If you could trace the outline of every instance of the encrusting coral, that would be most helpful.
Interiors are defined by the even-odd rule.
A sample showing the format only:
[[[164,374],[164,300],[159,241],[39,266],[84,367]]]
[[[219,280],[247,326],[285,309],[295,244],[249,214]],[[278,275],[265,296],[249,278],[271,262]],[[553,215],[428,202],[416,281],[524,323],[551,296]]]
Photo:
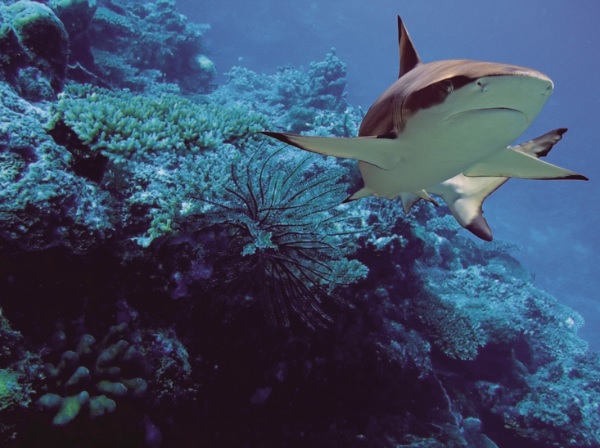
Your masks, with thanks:
[[[84,253],[100,245],[115,232],[117,218],[109,195],[96,185],[71,172],[72,157],[69,151],[55,143],[43,130],[42,123],[47,117],[45,111],[28,103],[17,95],[7,84],[0,82],[0,142],[2,146],[0,153],[0,187],[2,191],[0,198],[0,231],[4,245],[17,247],[27,251],[43,250],[52,247],[63,247],[74,253]]]
[[[77,40],[83,37],[88,29],[93,19],[98,7],[96,0],[50,0],[48,4],[62,22],[67,30],[72,45],[77,43]]]

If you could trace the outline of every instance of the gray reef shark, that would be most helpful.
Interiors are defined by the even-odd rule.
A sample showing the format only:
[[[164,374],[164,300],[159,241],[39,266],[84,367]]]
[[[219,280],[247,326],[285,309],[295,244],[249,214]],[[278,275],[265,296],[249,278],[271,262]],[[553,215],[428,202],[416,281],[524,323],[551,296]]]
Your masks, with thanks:
[[[400,197],[405,212],[409,212],[413,204],[421,198],[438,205],[430,194],[438,195],[446,202],[457,221],[476,236],[488,241],[492,240],[492,233],[483,215],[482,205],[484,200],[511,177],[530,179],[571,179],[588,180],[584,175],[541,161],[567,129],[558,129],[518,146],[508,146],[529,127],[553,92],[553,83],[547,76],[533,69],[505,64],[467,60],[447,60],[422,63],[402,21],[398,15],[398,35],[400,55],[399,77],[372,105],[364,117],[357,138],[326,138],[265,131],[266,135],[302,149],[321,154],[357,160],[365,186],[350,197],[346,201],[372,196],[392,199]]]

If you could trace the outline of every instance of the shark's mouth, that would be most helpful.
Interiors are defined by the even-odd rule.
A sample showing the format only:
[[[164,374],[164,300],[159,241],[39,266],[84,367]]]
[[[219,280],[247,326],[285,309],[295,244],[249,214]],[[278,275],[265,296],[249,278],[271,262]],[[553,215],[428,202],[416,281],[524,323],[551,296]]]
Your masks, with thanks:
[[[476,126],[492,125],[493,126],[507,126],[519,128],[531,122],[526,113],[517,109],[506,107],[486,107],[459,111],[447,117],[444,121],[453,126],[459,125]]]
[[[482,108],[470,109],[458,112],[450,116],[451,119],[467,115],[472,115],[495,114],[517,114],[521,115],[526,118],[527,118],[526,114],[522,111],[516,109],[505,107],[490,107],[488,108]]]
[[[508,111],[522,113],[521,111],[516,109],[505,107],[491,107],[489,108],[483,108],[473,110],[475,111]]]
[[[480,108],[468,110],[458,113],[468,113],[472,112],[475,113],[484,112],[482,113],[489,112],[500,112],[504,111],[509,112],[524,113],[521,111],[516,109],[505,107],[492,107],[486,108],[488,107],[484,108]]]

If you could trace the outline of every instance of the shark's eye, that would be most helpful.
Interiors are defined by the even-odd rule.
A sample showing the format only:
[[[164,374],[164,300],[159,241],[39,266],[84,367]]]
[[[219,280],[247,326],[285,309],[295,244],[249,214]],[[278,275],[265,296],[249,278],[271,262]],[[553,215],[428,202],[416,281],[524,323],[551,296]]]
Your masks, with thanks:
[[[452,80],[448,79],[444,80],[441,83],[443,89],[446,93],[450,93],[454,90],[454,86]]]

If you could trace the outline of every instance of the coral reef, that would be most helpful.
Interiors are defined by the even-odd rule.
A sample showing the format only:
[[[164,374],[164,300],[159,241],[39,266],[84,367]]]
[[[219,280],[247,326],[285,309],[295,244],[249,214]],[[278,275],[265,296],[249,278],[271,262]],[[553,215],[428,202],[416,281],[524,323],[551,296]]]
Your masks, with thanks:
[[[10,447],[67,446],[356,447],[600,447],[599,360],[577,334],[584,318],[538,288],[513,255],[518,248],[508,243],[483,244],[472,241],[446,213],[420,202],[408,217],[398,203],[371,198],[340,206],[358,176],[351,165],[264,142],[256,131],[273,128],[316,135],[355,136],[361,112],[346,103],[346,66],[332,51],[305,70],[287,66],[268,76],[238,66],[229,72],[229,81],[212,92],[215,69],[202,44],[206,26],[191,24],[175,10],[175,1],[51,0],[43,4],[21,0],[0,3],[0,69],[0,290],[0,445]],[[57,47],[48,48],[49,36],[56,37]]]
[[[0,435],[0,443],[7,446],[14,440],[14,435],[23,430],[28,409],[32,402],[33,389],[31,385],[33,380],[38,376],[39,358],[25,349],[24,344],[25,339],[22,334],[12,329],[0,308]]]
[[[261,115],[246,111],[234,106],[217,106],[210,104],[198,104],[177,95],[165,94],[155,96],[135,95],[127,91],[115,92],[104,89],[96,89],[87,87],[67,89],[53,108],[53,115],[48,126],[50,133],[58,139],[67,140],[68,136],[58,134],[71,132],[81,147],[72,151],[83,158],[96,158],[99,152],[119,164],[130,158],[154,157],[159,152],[192,153],[207,149],[217,149],[221,144],[237,142],[241,144],[253,134],[267,126],[269,122]]]
[[[129,92],[116,92],[86,87],[79,87],[67,91],[54,106],[47,128],[54,139],[68,148],[73,156],[73,167],[76,173],[98,182],[103,181],[103,186],[117,197],[127,199],[122,202],[125,232],[143,225],[149,226],[143,235],[131,235],[141,246],[148,246],[156,237],[172,233],[171,222],[192,213],[196,207],[192,198],[205,190],[216,190],[226,178],[211,177],[211,183],[205,181],[211,171],[229,172],[229,166],[236,161],[235,151],[229,152],[221,148],[227,144],[244,145],[256,138],[255,133],[267,125],[267,119],[259,114],[246,111],[239,107],[196,103],[176,95],[164,94],[153,96],[135,95]],[[138,214],[133,223],[129,225],[130,215]],[[198,179],[197,183],[191,185],[188,179]],[[141,225],[142,220],[150,221]]]
[[[308,71],[309,85],[309,94],[310,100],[307,105],[319,110],[328,110],[343,113],[348,106],[346,102],[346,78],[347,66],[336,55],[335,48],[332,48],[323,61],[311,63]]]
[[[216,72],[214,65],[205,53],[203,42],[203,36],[210,27],[188,22],[186,17],[178,13],[175,8],[175,0],[158,0],[154,2],[131,2],[119,0],[100,2],[89,30],[89,43],[93,57],[93,63],[85,58],[81,59],[82,64],[115,87],[125,87],[135,90],[143,90],[150,85],[145,80],[145,72],[157,71],[159,80],[177,84],[185,93],[205,93],[213,89],[213,82]]]
[[[16,246],[23,250],[41,250],[56,246],[67,248],[75,253],[84,253],[95,247],[114,232],[115,218],[108,195],[95,185],[85,181],[71,171],[72,157],[66,149],[56,144],[42,129],[42,122],[46,120],[46,113],[41,109],[33,106],[17,96],[6,83],[0,83],[0,140],[2,147],[0,154],[0,187],[3,192],[0,198],[0,232],[3,246]]]
[[[221,104],[227,104],[230,98],[236,98],[236,103],[273,117],[273,125],[282,130],[295,133],[304,132],[310,135],[354,136],[358,133],[359,112],[347,104],[345,97],[346,75],[346,66],[336,55],[333,48],[323,61],[311,63],[308,71],[288,66],[282,67],[272,76],[259,75],[243,67],[233,67],[228,74],[230,81],[211,95],[212,101]]]
[[[64,25],[50,8],[38,2],[22,0],[10,5],[0,5],[0,47],[1,51],[0,64],[4,79],[17,89],[23,97],[34,101],[51,98],[63,88],[69,56],[69,37]]]
[[[452,358],[473,359],[477,356],[478,348],[487,344],[511,344],[520,339],[526,339],[536,353],[540,364],[559,358],[566,352],[570,356],[584,354],[588,345],[575,334],[583,324],[583,318],[575,311],[557,302],[555,298],[537,289],[532,283],[531,277],[508,252],[514,248],[509,246],[503,247],[501,243],[479,246],[448,231],[445,238],[442,231],[422,235],[429,240],[428,246],[435,249],[432,256],[424,259],[419,268],[426,287],[427,295],[422,302],[417,302],[417,314],[425,317],[424,322],[428,327],[428,332],[435,338],[433,342]],[[458,332],[453,326],[463,321],[471,330]],[[439,225],[440,221],[429,220],[426,226]],[[462,254],[479,254],[474,260]],[[447,313],[454,317],[447,321]]]
[[[8,5],[0,4],[0,23],[2,27],[0,34],[0,68],[4,79],[20,92],[23,97],[33,101],[49,100],[61,91],[66,79],[93,83],[100,86],[125,87],[138,91],[151,90],[158,81],[172,83],[184,92],[203,93],[213,90],[216,68],[203,50],[203,36],[209,26],[189,23],[185,17],[175,11],[175,0],[158,0],[154,2],[141,2],[78,0],[50,0],[47,5],[35,1],[21,0]]]

